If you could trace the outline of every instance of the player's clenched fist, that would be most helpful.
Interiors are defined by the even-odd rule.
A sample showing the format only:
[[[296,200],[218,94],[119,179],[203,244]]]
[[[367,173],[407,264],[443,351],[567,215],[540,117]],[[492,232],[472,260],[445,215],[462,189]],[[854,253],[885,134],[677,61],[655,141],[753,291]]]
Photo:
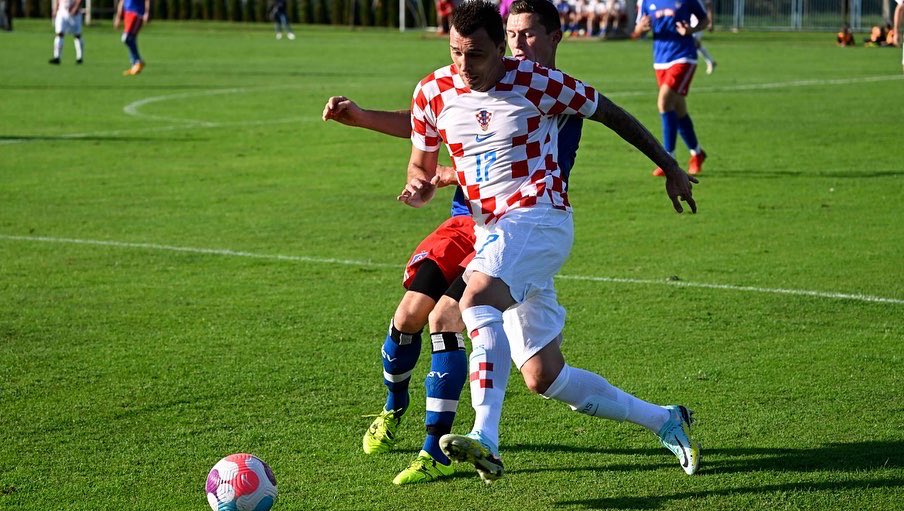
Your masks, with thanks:
[[[397,199],[398,200],[412,207],[418,208],[423,206],[429,202],[435,194],[439,180],[439,176],[435,176],[429,181],[419,178],[414,178],[409,181]]]
[[[358,105],[344,96],[332,96],[327,102],[323,110],[322,119],[324,121],[334,120],[343,124],[352,125],[357,125],[358,119],[362,111]]]

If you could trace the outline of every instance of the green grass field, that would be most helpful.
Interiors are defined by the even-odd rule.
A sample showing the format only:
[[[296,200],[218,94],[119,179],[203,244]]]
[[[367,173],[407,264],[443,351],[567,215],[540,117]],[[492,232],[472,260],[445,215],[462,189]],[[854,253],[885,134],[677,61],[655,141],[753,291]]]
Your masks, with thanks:
[[[592,419],[531,394],[513,374],[503,416],[502,451],[508,474],[488,488],[465,466],[447,481],[401,489],[389,483],[420,449],[428,354],[421,354],[398,452],[371,458],[360,452],[360,437],[384,400],[379,349],[401,291],[401,268],[416,243],[448,215],[448,190],[425,210],[408,209],[393,200],[404,181],[409,142],[319,121],[325,99],[342,93],[372,108],[405,109],[416,81],[449,60],[445,41],[428,34],[298,27],[298,41],[275,41],[268,26],[152,22],[140,37],[147,68],[138,78],[122,78],[127,53],[109,24],[86,30],[86,63],[77,68],[68,38],[62,66],[48,66],[53,34],[47,21],[16,21],[16,31],[0,36],[0,510],[201,510],[207,470],[225,454],[253,451],[271,464],[279,482],[279,510],[820,509],[901,509],[904,501],[904,257],[901,50],[835,48],[831,34],[708,34],[705,41],[720,63],[715,75],[697,75],[688,104],[709,158],[697,189],[699,215],[676,215],[645,158],[600,125],[586,125],[570,192],[576,215],[576,244],[557,287],[569,314],[564,350],[571,364],[599,372],[624,389],[657,403],[683,403],[695,409],[704,453],[700,474],[688,478],[652,435],[635,426]],[[649,42],[599,43],[567,41],[560,47],[558,65],[610,95],[660,135]],[[465,391],[455,431],[466,432],[474,417]]]

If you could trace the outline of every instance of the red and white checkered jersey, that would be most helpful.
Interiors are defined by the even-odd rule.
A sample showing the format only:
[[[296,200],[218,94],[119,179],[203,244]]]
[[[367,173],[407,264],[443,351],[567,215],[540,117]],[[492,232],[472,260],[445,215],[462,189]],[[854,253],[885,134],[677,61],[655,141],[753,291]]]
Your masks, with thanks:
[[[533,62],[504,58],[505,75],[487,92],[472,91],[466,86],[454,65],[439,69],[422,80],[415,89],[411,108],[412,142],[417,149],[429,152],[438,151],[440,139],[445,143],[451,156],[457,179],[469,202],[472,214],[478,224],[486,225],[501,217],[508,210],[544,204],[561,209],[571,209],[558,163],[557,137],[558,133],[557,117],[561,115],[590,116],[595,112],[598,100],[596,91],[591,87],[557,70],[545,68]]]

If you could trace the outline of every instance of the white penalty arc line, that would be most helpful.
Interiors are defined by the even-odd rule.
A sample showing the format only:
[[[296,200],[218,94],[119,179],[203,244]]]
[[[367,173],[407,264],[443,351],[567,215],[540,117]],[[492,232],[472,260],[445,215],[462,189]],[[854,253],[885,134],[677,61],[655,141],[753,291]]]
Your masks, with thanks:
[[[152,250],[208,255],[250,258],[270,260],[324,264],[336,264],[369,268],[386,268],[399,269],[401,265],[362,260],[329,258],[272,254],[264,254],[226,249],[216,249],[163,245],[159,244],[35,236],[0,235],[0,239],[14,241],[22,241],[85,245]],[[888,304],[904,304],[904,299],[882,297],[869,295],[796,289],[772,288],[691,282],[690,281],[623,278],[570,275],[558,275],[557,279],[579,281],[647,285],[656,285],[776,294]]]

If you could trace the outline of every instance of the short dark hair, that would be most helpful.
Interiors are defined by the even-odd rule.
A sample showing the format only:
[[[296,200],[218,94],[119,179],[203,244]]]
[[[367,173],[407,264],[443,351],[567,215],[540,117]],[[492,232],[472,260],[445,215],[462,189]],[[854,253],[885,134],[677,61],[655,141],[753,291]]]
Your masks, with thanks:
[[[505,44],[505,34],[503,22],[497,6],[485,0],[467,0],[456,7],[451,18],[451,25],[461,36],[469,36],[483,28],[495,44]]]
[[[547,34],[554,32],[561,29],[561,22],[557,8],[549,0],[515,0],[511,5],[509,11],[509,15],[524,14],[535,14],[539,17],[541,25],[546,29]]]

